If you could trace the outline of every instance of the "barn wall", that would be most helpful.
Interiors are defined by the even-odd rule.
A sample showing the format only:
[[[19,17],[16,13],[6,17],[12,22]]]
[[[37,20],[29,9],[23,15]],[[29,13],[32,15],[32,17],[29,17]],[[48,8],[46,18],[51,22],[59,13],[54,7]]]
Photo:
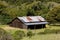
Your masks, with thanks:
[[[9,24],[9,25],[13,27],[23,28],[27,28],[20,20],[16,19]]]
[[[27,29],[28,26],[27,26],[23,24],[21,25],[23,25],[23,29]]]

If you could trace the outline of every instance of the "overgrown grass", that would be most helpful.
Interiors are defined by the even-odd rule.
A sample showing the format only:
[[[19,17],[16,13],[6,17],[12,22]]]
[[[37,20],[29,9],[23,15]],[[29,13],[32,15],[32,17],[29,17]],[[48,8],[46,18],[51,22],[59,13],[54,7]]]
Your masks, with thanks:
[[[32,36],[32,38],[25,37],[21,40],[60,40],[60,34],[47,34],[43,35],[38,35]]]
[[[11,34],[12,34],[12,37],[14,35],[16,36],[15,33],[15,32],[20,30],[20,31],[23,31],[25,33],[25,35],[22,40],[60,40],[60,26],[50,26],[50,25],[46,25],[46,28],[42,28],[42,29],[34,29],[34,30],[30,30],[30,29],[20,29],[20,28],[9,27],[8,25],[0,25],[0,28],[2,28]],[[33,34],[34,33],[34,35],[32,35],[32,37],[31,37],[31,34]],[[27,33],[29,34],[27,37]],[[30,38],[28,37],[30,35]],[[29,31],[31,32],[29,33]],[[20,36],[21,34],[19,34]],[[30,33],[32,33],[30,34]],[[20,32],[19,32],[20,33]],[[16,39],[17,39],[17,38]]]

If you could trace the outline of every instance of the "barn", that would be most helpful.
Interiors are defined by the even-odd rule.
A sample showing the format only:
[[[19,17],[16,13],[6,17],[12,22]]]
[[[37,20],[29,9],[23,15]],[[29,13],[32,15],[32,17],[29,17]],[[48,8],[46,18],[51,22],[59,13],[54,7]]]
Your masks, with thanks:
[[[12,27],[16,27],[24,29],[36,29],[45,28],[47,23],[48,23],[43,17],[39,16],[25,16],[21,17],[17,17],[14,19],[9,23],[8,24]]]

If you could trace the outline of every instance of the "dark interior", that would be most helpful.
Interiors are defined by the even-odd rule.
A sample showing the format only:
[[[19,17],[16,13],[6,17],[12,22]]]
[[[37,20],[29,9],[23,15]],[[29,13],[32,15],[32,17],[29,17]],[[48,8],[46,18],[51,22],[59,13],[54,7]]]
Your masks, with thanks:
[[[30,25],[29,24],[28,29],[36,29],[45,28],[45,24],[41,24],[43,25]]]

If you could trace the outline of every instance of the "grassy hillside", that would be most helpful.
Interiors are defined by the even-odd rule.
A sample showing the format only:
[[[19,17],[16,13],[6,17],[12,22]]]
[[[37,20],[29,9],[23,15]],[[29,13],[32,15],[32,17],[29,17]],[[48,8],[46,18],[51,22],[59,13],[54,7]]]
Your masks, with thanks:
[[[47,34],[45,35],[38,35],[32,36],[32,38],[25,37],[25,38],[21,40],[60,40],[60,34]]]
[[[32,31],[34,33],[44,32],[44,30],[49,30],[47,29],[52,30],[60,30],[60,26],[54,26],[46,25],[46,28],[38,29],[32,29],[34,30],[27,29],[23,29],[12,27],[11,27],[7,25],[0,25],[0,28],[2,28],[7,31],[10,32],[8,31],[12,32],[16,31],[17,30],[21,30],[25,32],[30,31]],[[15,31],[13,31],[13,30],[14,30]]]
[[[5,30],[11,34],[13,35],[11,36],[16,35],[14,33],[19,30],[22,31],[24,31],[25,35],[26,35],[27,32],[30,31],[34,33],[33,37],[32,35],[30,39],[29,36],[26,36],[21,39],[22,40],[60,40],[60,26],[54,26],[46,25],[47,28],[41,29],[36,29],[32,30],[28,29],[30,30],[17,28],[11,27],[10,27],[7,25],[0,25],[0,29],[1,28]],[[17,40],[19,39],[17,38],[16,38]]]

